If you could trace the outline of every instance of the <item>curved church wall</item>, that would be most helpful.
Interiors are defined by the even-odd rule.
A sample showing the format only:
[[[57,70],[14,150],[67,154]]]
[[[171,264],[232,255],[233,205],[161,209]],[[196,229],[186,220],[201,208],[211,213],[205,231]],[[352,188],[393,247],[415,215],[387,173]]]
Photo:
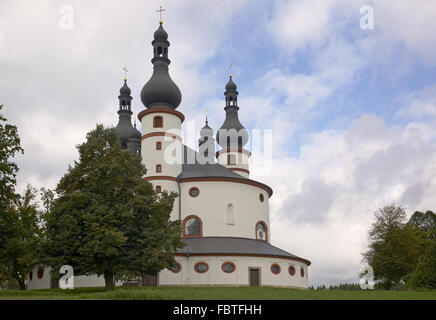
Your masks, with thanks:
[[[308,277],[307,266],[303,263],[298,261],[281,258],[258,256],[177,256],[176,261],[181,264],[181,269],[179,273],[175,273],[170,270],[166,269],[160,272],[158,282],[160,286],[250,286],[250,269],[259,269],[259,286],[268,286],[308,289]],[[208,271],[201,273],[195,272],[194,267],[199,262],[206,262],[208,266]],[[235,266],[235,271],[230,273],[223,272],[222,266],[224,262],[232,262]],[[274,274],[271,269],[272,264],[279,264],[280,270],[279,274]],[[288,270],[291,265],[295,268],[295,274],[291,275]],[[301,267],[303,270],[303,277],[301,273]]]
[[[257,222],[264,221],[268,229],[268,241],[270,241],[269,197],[266,191],[258,187],[241,183],[222,181],[193,181],[193,182],[181,182],[182,218],[182,222],[185,217],[193,215],[197,216],[202,220],[203,232],[203,236],[223,236],[240,237],[256,239],[256,234],[255,229]],[[189,196],[189,190],[194,187],[199,188],[199,195],[195,197]],[[263,194],[264,202],[260,201],[260,194]]]

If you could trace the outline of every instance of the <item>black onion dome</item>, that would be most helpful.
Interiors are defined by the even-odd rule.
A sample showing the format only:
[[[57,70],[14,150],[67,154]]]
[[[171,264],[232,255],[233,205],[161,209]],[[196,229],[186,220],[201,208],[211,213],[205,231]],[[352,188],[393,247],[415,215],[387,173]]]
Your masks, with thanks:
[[[237,85],[233,82],[232,77],[231,75],[230,78],[226,86],[226,91],[236,91],[237,87]]]
[[[171,78],[169,74],[169,67],[170,61],[168,58],[168,49],[170,44],[167,40],[168,36],[161,23],[158,29],[154,34],[154,41],[152,42],[154,53],[154,57],[152,60],[154,67],[152,76],[149,81],[145,84],[141,92],[141,100],[146,108],[165,107],[176,109],[181,104],[182,95],[178,87]]]
[[[141,133],[136,127],[136,123],[135,126],[131,128],[129,134],[128,139],[130,140],[134,139],[137,140],[141,140],[142,136],[141,137]]]
[[[154,36],[154,40],[157,41],[167,41],[168,37],[168,33],[164,30],[162,23],[160,23],[159,28],[155,31]]]
[[[158,65],[158,61],[156,61],[153,74],[151,78],[144,86],[141,92],[141,100],[145,107],[149,108],[153,107],[166,106],[176,109],[181,103],[182,95],[179,88],[173,81],[169,75],[168,70],[168,66]]]
[[[123,95],[131,95],[131,90],[128,86],[127,84],[127,80],[124,80],[124,84],[122,88],[120,90],[120,94]]]

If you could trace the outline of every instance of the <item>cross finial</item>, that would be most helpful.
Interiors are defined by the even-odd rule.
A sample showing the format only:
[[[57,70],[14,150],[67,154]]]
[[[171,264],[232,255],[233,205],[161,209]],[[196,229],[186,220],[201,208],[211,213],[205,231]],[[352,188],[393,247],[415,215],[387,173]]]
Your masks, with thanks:
[[[128,71],[126,66],[123,68],[122,69],[124,70],[125,74],[124,81],[127,81],[127,73]]]
[[[160,9],[156,11],[160,13],[160,24],[164,23],[163,22],[162,14],[165,10],[166,12],[166,9],[163,9],[160,5]]]
[[[206,120],[206,124],[208,124],[208,110],[206,107],[205,112]]]
[[[232,68],[232,64],[230,64],[229,66],[229,70],[230,76],[229,74],[230,78],[232,78],[232,74],[231,70]]]

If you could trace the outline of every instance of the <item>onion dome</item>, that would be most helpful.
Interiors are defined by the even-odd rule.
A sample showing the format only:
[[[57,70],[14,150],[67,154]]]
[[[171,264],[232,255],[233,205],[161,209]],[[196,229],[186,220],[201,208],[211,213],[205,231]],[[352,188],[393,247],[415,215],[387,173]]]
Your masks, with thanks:
[[[115,129],[121,142],[122,148],[127,150],[127,145],[129,138],[130,132],[133,128],[131,121],[132,112],[131,109],[131,102],[133,98],[131,96],[131,91],[127,84],[127,80],[124,80],[124,84],[120,91],[120,95],[118,96],[119,100],[119,108],[118,112],[119,116],[119,120],[118,124]]]
[[[168,35],[163,27],[161,22],[158,29],[154,35],[154,39],[152,43],[154,52],[154,57],[151,61],[154,65],[152,77],[150,79],[144,86],[141,92],[141,100],[146,108],[166,107],[175,109],[181,104],[182,95],[178,87],[171,78],[169,74],[169,65],[171,61],[168,58],[168,49],[171,44],[167,41]]]
[[[237,85],[233,82],[232,77],[230,74],[230,78],[226,86],[226,91],[236,91],[237,89]]]
[[[136,124],[135,122],[134,127],[132,127],[129,133],[128,141],[127,146],[130,151],[134,154],[140,153],[141,149],[141,132],[136,128]]]
[[[130,96],[131,94],[131,90],[128,86],[127,84],[127,80],[125,78],[124,83],[123,87],[120,90],[120,95],[124,96],[125,95]]]
[[[248,132],[241,123],[238,117],[238,111],[239,109],[237,101],[238,101],[238,96],[237,85],[233,82],[231,74],[230,78],[226,86],[226,90],[224,94],[226,101],[226,106],[224,109],[226,112],[226,117],[224,123],[218,131],[216,137],[217,142],[224,148],[230,149],[241,149],[247,144],[249,136],[248,137]],[[220,135],[223,139],[220,139]]]
[[[167,41],[168,37],[168,33],[164,30],[162,23],[160,23],[159,28],[155,31],[154,36],[154,40],[157,41],[163,41],[163,42]]]

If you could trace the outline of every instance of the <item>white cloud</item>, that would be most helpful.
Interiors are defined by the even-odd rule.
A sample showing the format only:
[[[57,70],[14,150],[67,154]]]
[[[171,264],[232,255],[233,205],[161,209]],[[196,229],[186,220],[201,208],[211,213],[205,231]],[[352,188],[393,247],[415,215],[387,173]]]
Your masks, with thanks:
[[[308,258],[313,262],[311,269],[312,283],[316,284],[346,281],[357,281],[357,275],[360,270],[360,253],[366,249],[367,231],[373,219],[373,212],[379,207],[394,202],[406,207],[409,214],[417,210],[428,210],[436,208],[436,165],[436,144],[427,143],[428,137],[417,126],[412,130],[408,127],[388,127],[379,117],[372,115],[363,115],[357,119],[344,131],[323,131],[312,134],[308,143],[302,146],[298,157],[274,158],[272,172],[265,175],[256,175],[255,178],[274,187],[274,196],[271,200],[272,234],[273,242],[295,254]],[[432,130],[432,138],[436,138],[436,129]],[[257,173],[256,168],[251,168],[252,172]]]

